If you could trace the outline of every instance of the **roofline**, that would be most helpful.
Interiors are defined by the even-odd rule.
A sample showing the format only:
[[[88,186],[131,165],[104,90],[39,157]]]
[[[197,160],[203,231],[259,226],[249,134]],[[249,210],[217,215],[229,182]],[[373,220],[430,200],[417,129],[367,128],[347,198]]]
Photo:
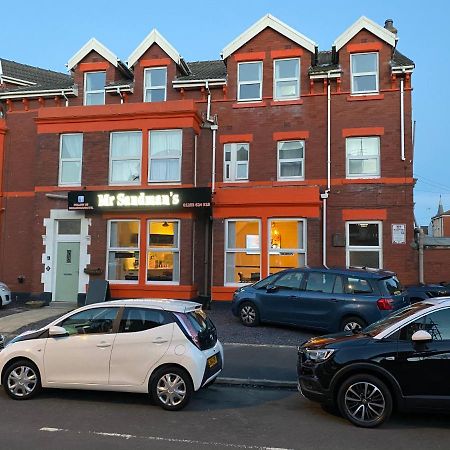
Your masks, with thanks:
[[[395,46],[397,39],[396,35],[385,28],[379,25],[373,21],[364,16],[362,16],[347,29],[335,40],[333,44],[336,48],[337,52],[360,31],[364,28],[385,42],[395,48]]]
[[[122,84],[124,85],[109,86],[105,86],[105,92],[117,92],[117,90],[124,91],[133,92],[133,89],[131,85],[129,84]]]
[[[403,66],[393,66],[392,69],[392,73],[411,73],[414,71],[415,67],[415,65],[407,65]]]
[[[340,78],[342,73],[342,69],[335,69],[333,70],[320,72],[310,73],[309,75],[310,79],[334,78]]]
[[[79,63],[90,51],[95,51],[117,68],[118,65],[119,58],[95,38],[91,38],[76,54],[69,59],[67,66],[68,70],[72,70],[75,65]]]
[[[70,88],[54,89],[47,90],[25,91],[14,91],[10,92],[0,93],[0,100],[6,99],[23,98],[30,97],[28,98],[42,97],[53,96],[58,94],[62,95],[73,94],[74,96],[78,96],[78,90],[75,86]]]
[[[0,74],[0,79],[1,79],[8,82],[22,86],[32,86],[37,85],[37,83],[12,77],[2,74]]]
[[[197,87],[206,86],[207,83],[210,86],[222,86],[226,84],[226,79],[199,79],[195,80],[178,80],[180,81],[175,80],[172,82],[173,88],[192,87]]]
[[[278,19],[270,14],[267,14],[260,19],[241,34],[225,47],[221,53],[222,59],[226,59],[237,50],[266,28],[269,27],[295,42],[314,54],[316,45],[315,42],[305,36]]]
[[[153,43],[155,43],[174,61],[179,65],[183,66],[183,62],[181,61],[181,57],[177,50],[160,34],[155,27],[143,40],[137,47],[130,55],[127,60],[127,64],[129,68],[133,67],[138,60]]]

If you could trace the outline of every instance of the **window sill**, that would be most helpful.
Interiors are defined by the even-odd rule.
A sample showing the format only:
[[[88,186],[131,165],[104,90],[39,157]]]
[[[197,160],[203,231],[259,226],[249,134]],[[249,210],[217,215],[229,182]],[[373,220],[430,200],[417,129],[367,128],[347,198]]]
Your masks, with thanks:
[[[271,106],[280,106],[295,105],[299,105],[303,104],[303,100],[301,99],[297,99],[293,100],[272,100],[270,103]]]
[[[363,177],[347,178],[344,180],[343,181],[344,184],[361,183],[373,183],[380,182],[378,181],[382,178],[379,176],[376,176],[372,177]]]
[[[257,101],[249,102],[239,101],[237,102],[232,104],[232,108],[248,108],[265,107],[267,106],[267,102],[263,101]]]
[[[352,94],[348,96],[347,97],[347,101],[358,101],[377,100],[383,100],[384,98],[384,94],[380,94],[376,93],[377,94]]]

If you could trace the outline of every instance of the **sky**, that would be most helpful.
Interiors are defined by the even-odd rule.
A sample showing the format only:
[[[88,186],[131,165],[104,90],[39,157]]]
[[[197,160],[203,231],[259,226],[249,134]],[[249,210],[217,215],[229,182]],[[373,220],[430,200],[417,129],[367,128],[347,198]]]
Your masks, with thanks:
[[[93,36],[124,61],[152,29],[156,28],[177,50],[186,61],[218,59],[223,48],[264,15],[270,13],[318,44],[320,50],[330,50],[334,40],[361,16],[365,16],[383,26],[387,18],[393,19],[398,32],[398,50],[414,61],[416,66],[412,79],[413,89],[413,117],[415,124],[414,176],[418,179],[414,195],[416,220],[426,226],[437,211],[440,195],[445,210],[450,210],[450,150],[445,133],[450,127],[449,112],[450,92],[447,79],[450,72],[449,40],[450,36],[450,2],[443,0],[426,2],[415,0],[306,1],[302,0],[227,0],[219,2],[172,0],[168,2],[154,1],[78,0],[72,3],[62,3],[49,0],[32,1],[25,0],[21,2],[8,2],[2,13],[6,15],[2,21],[0,43],[0,57],[22,63],[62,72],[66,72],[65,63]]]

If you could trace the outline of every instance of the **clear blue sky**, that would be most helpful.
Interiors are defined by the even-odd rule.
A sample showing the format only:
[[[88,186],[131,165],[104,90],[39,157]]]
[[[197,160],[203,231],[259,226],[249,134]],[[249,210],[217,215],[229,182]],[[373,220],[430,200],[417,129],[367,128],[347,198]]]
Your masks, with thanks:
[[[208,2],[173,0],[169,2],[84,0],[71,3],[42,0],[38,2],[10,2],[3,8],[0,43],[0,56],[15,61],[63,72],[67,61],[92,37],[96,38],[124,61],[142,40],[153,28],[157,28],[187,61],[218,59],[222,48],[265,14],[270,13],[316,42],[321,50],[329,50],[336,37],[363,14],[383,26],[386,18],[393,18],[399,37],[398,49],[417,63],[413,78],[413,111],[416,122],[415,175],[418,179],[415,190],[416,216],[421,225],[427,224],[437,210],[440,193],[446,210],[450,208],[450,148],[446,134],[450,127],[449,112],[450,92],[448,78],[450,71],[449,42],[450,34],[450,3],[444,0],[424,2],[399,0],[355,1],[346,0],[313,2],[301,0],[255,1],[231,0]]]

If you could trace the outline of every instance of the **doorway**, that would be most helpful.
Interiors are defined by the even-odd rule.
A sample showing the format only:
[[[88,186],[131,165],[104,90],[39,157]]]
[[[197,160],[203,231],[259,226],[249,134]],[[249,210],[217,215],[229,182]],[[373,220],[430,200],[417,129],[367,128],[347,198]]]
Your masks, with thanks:
[[[80,242],[57,242],[56,278],[54,300],[58,301],[77,302],[79,282]]]

